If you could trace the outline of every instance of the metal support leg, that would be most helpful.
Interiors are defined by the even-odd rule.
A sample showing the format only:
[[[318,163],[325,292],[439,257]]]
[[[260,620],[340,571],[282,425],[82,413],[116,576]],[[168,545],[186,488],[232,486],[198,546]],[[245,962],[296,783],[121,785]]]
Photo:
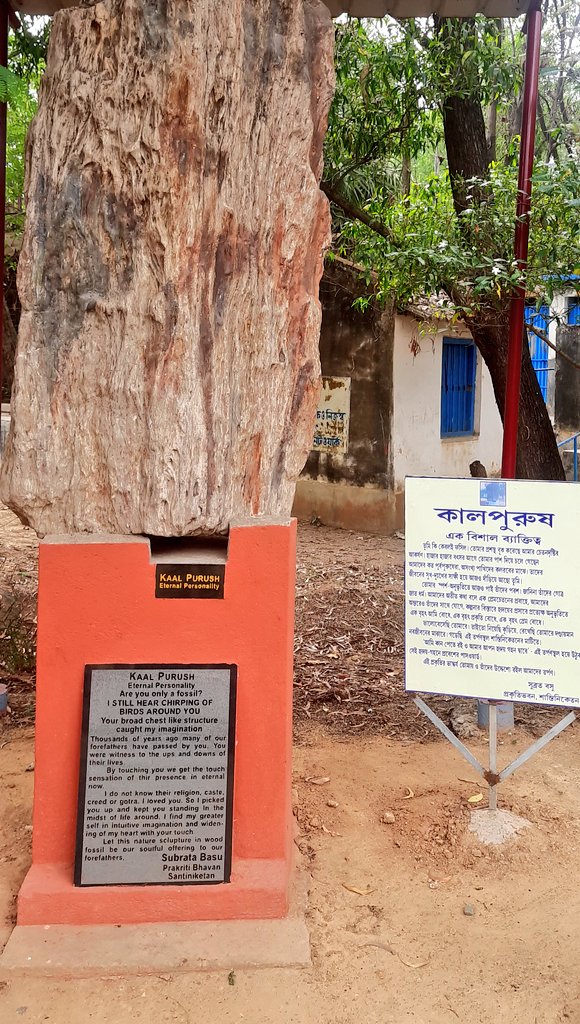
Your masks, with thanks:
[[[576,721],[576,716],[575,712],[570,712],[533,744],[510,764],[503,769],[499,776],[500,781],[504,781],[508,777],[550,742],[565,729]]]
[[[497,810],[497,706],[495,702],[489,702],[489,796],[488,803],[489,809],[493,811]]]
[[[431,722],[472,766],[476,772],[488,782],[489,788],[488,806],[491,811],[497,811],[497,788],[499,783],[503,781],[565,729],[576,721],[576,712],[570,712],[558,723],[498,774],[497,769],[497,706],[498,702],[489,701],[489,769],[485,770],[474,755],[451,731],[428,705],[420,697],[413,697],[414,703]]]
[[[413,698],[415,704],[432,723],[472,766],[479,775],[484,776],[484,769],[477,759],[465,745],[461,741],[442,721],[430,707],[419,697]]]

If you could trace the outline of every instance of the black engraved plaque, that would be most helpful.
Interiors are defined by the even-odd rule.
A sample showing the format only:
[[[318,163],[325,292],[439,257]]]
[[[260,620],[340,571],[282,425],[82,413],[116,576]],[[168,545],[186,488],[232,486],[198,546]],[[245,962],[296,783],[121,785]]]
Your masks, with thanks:
[[[156,598],[207,599],[224,599],[225,564],[178,564],[157,564],[156,569],[156,587],[155,594]]]
[[[236,665],[87,665],[85,679],[75,874],[76,886],[144,884],[209,884],[230,881],[236,685]]]

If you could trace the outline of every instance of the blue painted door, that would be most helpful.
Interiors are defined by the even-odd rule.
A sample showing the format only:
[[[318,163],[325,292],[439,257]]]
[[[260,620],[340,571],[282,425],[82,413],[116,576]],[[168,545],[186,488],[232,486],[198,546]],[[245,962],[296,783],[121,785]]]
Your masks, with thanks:
[[[549,348],[545,341],[533,333],[528,331],[528,338],[532,364],[534,366],[544,401],[548,401]],[[549,309],[548,305],[542,305],[537,310],[535,304],[526,304],[525,313],[525,321],[548,335],[549,327]]]

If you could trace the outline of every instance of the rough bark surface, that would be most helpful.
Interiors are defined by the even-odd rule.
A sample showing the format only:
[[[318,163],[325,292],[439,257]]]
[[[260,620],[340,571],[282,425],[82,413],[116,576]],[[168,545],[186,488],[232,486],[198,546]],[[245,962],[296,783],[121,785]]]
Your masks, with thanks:
[[[566,478],[555,435],[532,362],[527,341],[523,344],[521,380],[520,411],[516,471],[516,477],[521,479],[562,480]],[[473,338],[489,370],[498,408],[503,419],[507,370],[507,350],[508,318],[506,313],[504,323],[483,327],[475,321],[468,321]]]
[[[309,450],[319,382],[319,282],[329,231],[328,203],[319,190],[324,132],[333,83],[333,30],[327,9],[317,0],[110,0],[89,10],[60,13],[55,19],[39,111],[30,138],[27,191],[28,215],[18,275],[22,309],[13,398],[13,424],[2,469],[1,498],[38,532],[101,532],[168,535],[224,533],[235,516],[289,515],[296,480]]]

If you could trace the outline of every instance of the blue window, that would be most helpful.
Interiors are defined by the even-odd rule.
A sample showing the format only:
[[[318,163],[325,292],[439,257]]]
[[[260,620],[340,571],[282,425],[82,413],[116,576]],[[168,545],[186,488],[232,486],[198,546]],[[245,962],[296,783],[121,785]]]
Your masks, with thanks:
[[[528,340],[532,364],[536,373],[544,401],[547,401],[548,389],[549,361],[549,348],[545,341],[532,332],[528,332]],[[542,305],[537,309],[535,304],[530,303],[525,306],[525,319],[526,323],[548,334],[549,329],[550,311],[548,305]]]
[[[570,325],[580,325],[580,296],[568,297],[567,304],[567,323]]]
[[[460,339],[444,338],[442,355],[441,406],[441,437],[450,437],[467,436],[474,434],[475,409],[475,393],[477,362],[476,345],[469,339]]]

